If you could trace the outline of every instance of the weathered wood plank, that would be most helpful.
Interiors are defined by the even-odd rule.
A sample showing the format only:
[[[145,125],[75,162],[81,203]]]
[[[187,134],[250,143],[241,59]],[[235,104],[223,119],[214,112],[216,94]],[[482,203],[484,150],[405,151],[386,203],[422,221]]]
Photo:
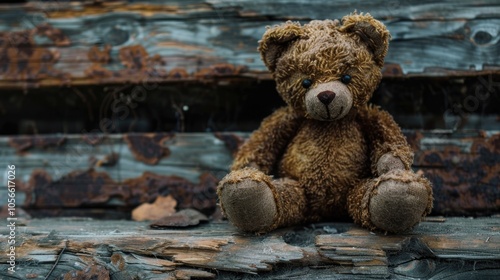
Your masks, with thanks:
[[[97,279],[106,279],[113,274],[113,279],[177,279],[204,278],[235,279],[234,271],[248,275],[238,274],[237,278],[254,279],[274,279],[278,277],[320,277],[324,279],[360,279],[393,277],[403,279],[460,277],[473,273],[477,279],[489,279],[500,271],[500,255],[498,251],[500,244],[500,217],[477,219],[451,218],[442,223],[422,222],[411,234],[389,236],[377,233],[371,233],[352,224],[318,224],[303,228],[286,228],[261,236],[242,234],[227,223],[211,223],[185,230],[152,230],[143,222],[119,221],[100,221],[88,219],[54,219],[28,220],[18,223],[16,239],[16,274],[7,274],[8,258],[5,254],[0,255],[0,276],[10,279],[28,279],[43,279],[54,265],[50,279],[62,279],[65,275],[94,274]],[[8,228],[1,227],[0,234],[9,235]],[[1,243],[1,251],[7,252],[7,243]]]
[[[296,0],[278,1],[194,1],[171,1],[167,4],[156,1],[119,1],[91,3],[87,2],[68,3],[60,1],[50,3],[31,1],[23,5],[0,5],[0,29],[2,36],[0,67],[0,87],[23,88],[37,86],[46,86],[120,83],[133,81],[152,80],[159,82],[198,81],[237,77],[263,79],[271,79],[256,52],[257,42],[261,37],[267,25],[273,25],[289,19],[304,22],[314,19],[340,18],[356,9],[370,13],[387,25],[393,36],[384,72],[385,77],[428,76],[464,76],[493,73],[498,73],[500,66],[498,53],[500,13],[500,7],[495,0],[454,2],[450,0],[435,2],[413,0],[389,2],[379,0],[361,4],[350,1],[336,1],[332,2]],[[20,50],[17,52],[7,52],[11,48]]]
[[[144,202],[152,202],[159,195],[172,195],[180,208],[196,208],[209,214],[215,209],[216,199],[215,190],[218,180],[226,174],[232,161],[232,155],[244,141],[249,133],[179,133],[175,134],[161,133],[107,135],[99,134],[0,137],[0,164],[3,169],[12,164],[16,165],[17,203],[34,216],[81,215],[112,217],[113,210],[120,217],[129,217],[131,209]],[[435,200],[434,214],[459,215],[486,215],[500,212],[500,133],[496,131],[483,132],[411,131],[404,132],[415,152],[414,170],[423,173],[433,184]],[[0,188],[0,196],[7,196],[7,188]],[[6,172],[2,172],[0,178],[5,181]],[[0,205],[5,205],[6,201],[0,201]]]

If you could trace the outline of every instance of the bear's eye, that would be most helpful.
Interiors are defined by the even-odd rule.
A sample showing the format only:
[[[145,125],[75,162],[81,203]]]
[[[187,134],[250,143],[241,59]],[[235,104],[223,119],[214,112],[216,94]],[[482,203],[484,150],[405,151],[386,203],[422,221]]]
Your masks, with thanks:
[[[351,76],[346,74],[344,75],[342,75],[341,79],[340,79],[342,83],[347,84],[349,84],[351,80]]]
[[[311,87],[312,83],[312,80],[308,79],[304,79],[302,82],[302,87],[306,88],[306,89],[310,87]]]

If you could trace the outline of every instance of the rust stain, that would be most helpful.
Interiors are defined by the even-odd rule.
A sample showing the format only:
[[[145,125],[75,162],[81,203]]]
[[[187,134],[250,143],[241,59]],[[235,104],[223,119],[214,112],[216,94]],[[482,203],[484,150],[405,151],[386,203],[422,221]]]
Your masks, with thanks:
[[[30,205],[38,208],[55,207],[79,207],[83,205],[88,205],[105,204],[112,196],[121,197],[126,196],[126,190],[122,189],[118,184],[113,181],[107,173],[103,172],[97,172],[92,169],[84,171],[74,171],[55,181],[46,173],[42,171],[37,172],[32,174],[29,183],[29,188],[32,189],[35,196],[35,201]]]
[[[128,13],[133,12],[147,17],[159,14],[159,13],[176,14],[179,10],[179,6],[167,5],[141,4],[128,4],[118,1],[119,2],[107,1],[90,1],[78,5],[74,4],[67,6],[62,6],[57,9],[44,9],[44,5],[36,7],[41,10],[50,18],[71,18],[102,14],[114,12],[126,12]]]
[[[165,65],[165,63],[161,57],[161,56],[157,54],[151,57],[149,55],[143,46],[139,45],[134,45],[121,48],[119,52],[119,58],[121,62],[127,69],[121,72],[127,74],[141,72],[151,77],[164,77],[168,75],[165,70],[156,69],[157,66]]]
[[[196,269],[179,269],[175,271],[175,279],[215,279],[216,275],[210,272],[202,270]]]
[[[114,166],[118,163],[119,159],[119,154],[113,152],[103,157],[101,160],[97,161],[96,166],[99,167],[105,166],[107,167]]]
[[[60,58],[60,53],[56,50],[37,46],[34,40],[34,35],[40,35],[45,36],[52,40],[56,46],[67,46],[71,43],[68,37],[63,34],[61,30],[54,28],[48,24],[42,24],[30,30],[11,32],[0,32],[0,59],[2,63],[0,70],[0,74],[4,74],[4,79],[21,80],[35,80],[47,78],[58,78],[67,83],[71,77],[68,73],[64,73],[53,68]]]
[[[435,202],[433,213],[443,215],[451,214],[456,215],[486,215],[497,212],[500,207],[500,134],[496,134],[486,139],[482,137],[474,138],[470,153],[465,153],[455,146],[446,147],[443,151],[433,150],[419,151],[415,159],[415,164],[433,184]],[[470,141],[469,138],[463,141]]]
[[[132,70],[136,70],[138,71],[143,70],[147,67],[148,61],[148,54],[144,47],[140,45],[136,45],[132,46],[122,47],[119,52],[119,58],[124,66],[128,69]]]
[[[223,141],[226,147],[232,154],[234,156],[238,151],[241,146],[245,141],[246,140],[242,137],[234,134],[228,133],[222,133],[216,132],[218,133],[214,133],[214,136],[220,140]]]
[[[204,68],[200,70],[193,74],[194,77],[202,79],[207,78],[211,78],[219,76],[232,76],[239,75],[243,73],[248,71],[248,68],[245,66],[238,66],[226,63],[221,63],[219,64],[215,64],[207,68]]]
[[[171,41],[167,42],[157,42],[156,46],[164,48],[177,48],[183,50],[197,51],[201,51],[210,53],[214,53],[214,49],[207,47],[179,42]]]
[[[26,196],[24,205],[27,206],[34,205],[35,203],[34,197],[35,193],[35,190],[36,186],[40,186],[37,188],[42,188],[52,183],[52,178],[45,170],[37,169],[32,172],[32,173],[27,183],[23,185],[25,187],[21,190],[25,193]]]
[[[179,209],[191,208],[199,210],[203,212],[213,212],[217,199],[216,190],[218,179],[214,176],[208,173],[204,173],[200,176],[199,183],[193,183],[183,178],[176,176],[165,176],[156,174],[149,172],[145,172],[141,177],[128,179],[123,182],[124,188],[130,189],[130,195],[127,199],[127,204],[137,205],[144,202],[151,202],[159,195],[165,196],[170,195],[177,201]]]
[[[102,143],[108,137],[104,134],[94,133],[86,133],[82,135],[82,139],[84,142],[85,143],[90,145],[95,146]]]
[[[89,50],[88,55],[89,60],[93,62],[84,72],[87,77],[96,78],[103,78],[114,79],[121,82],[125,79],[132,79],[134,81],[140,81],[146,78],[167,78],[168,74],[166,70],[160,68],[166,64],[162,57],[158,54],[151,56],[149,55],[144,47],[140,45],[122,47],[119,51],[118,57],[121,63],[126,69],[116,71],[112,71],[104,67],[111,62],[110,52],[111,47],[106,45],[102,51],[97,47],[93,47]]]
[[[114,266],[118,268],[118,270],[122,271],[125,269],[126,263],[125,259],[123,257],[120,253],[113,253],[110,258],[111,262]]]
[[[181,68],[174,68],[170,70],[168,74],[168,78],[175,79],[184,79],[189,77],[190,76],[188,72],[185,69]]]
[[[208,173],[201,174],[198,184],[177,176],[165,176],[147,172],[136,178],[127,179],[122,182],[116,182],[105,172],[97,172],[92,169],[84,171],[74,171],[56,181],[44,170],[35,170],[27,183],[23,184],[23,188],[18,191],[25,192],[26,198],[23,207],[40,211],[47,209],[55,210],[65,208],[78,208],[84,206],[94,206],[105,205],[112,197],[124,202],[125,210],[145,202],[151,202],[159,196],[166,196],[171,195],[178,203],[180,209],[192,208],[210,215],[215,208],[217,199],[216,190],[218,179],[214,176]],[[58,210],[46,213],[58,214]]]
[[[152,134],[128,134],[124,136],[124,139],[132,153],[137,160],[147,164],[154,165],[158,163],[161,159],[170,155],[170,150],[166,147],[164,147],[164,142],[174,138],[176,135],[169,133],[156,133]]]
[[[82,270],[73,270],[68,272],[64,274],[62,279],[67,280],[85,280],[89,279],[98,280],[109,280],[110,278],[109,271],[104,267],[100,265],[94,264]]]
[[[103,78],[108,78],[113,76],[113,72],[103,67],[103,64],[108,64],[111,60],[110,52],[112,47],[110,45],[106,45],[102,50],[97,46],[91,47],[87,55],[88,59],[93,63],[89,68],[85,69],[84,74],[90,77]]]
[[[95,161],[94,166],[99,167],[103,167],[103,166],[107,167],[114,166],[118,163],[120,157],[118,153],[113,152],[111,153],[106,155],[101,159]]]
[[[95,63],[94,63],[86,69],[85,68],[84,73],[85,75],[92,78],[109,78],[113,77],[114,73],[111,71],[101,66],[101,64]]]
[[[59,147],[65,144],[67,140],[65,136],[51,136],[53,135],[45,136],[41,136],[38,135],[34,136],[14,136],[9,139],[9,145],[13,148],[19,153],[25,152],[34,147],[44,149],[50,147]]]
[[[110,52],[112,47],[110,46],[112,45],[105,45],[103,49],[102,50],[97,46],[92,46],[90,49],[88,53],[88,59],[93,62],[100,63],[109,63],[111,60]]]
[[[59,29],[53,28],[50,24],[46,23],[42,23],[35,28],[35,33],[37,34],[46,36],[54,42],[56,46],[69,46],[71,43],[70,39]]]

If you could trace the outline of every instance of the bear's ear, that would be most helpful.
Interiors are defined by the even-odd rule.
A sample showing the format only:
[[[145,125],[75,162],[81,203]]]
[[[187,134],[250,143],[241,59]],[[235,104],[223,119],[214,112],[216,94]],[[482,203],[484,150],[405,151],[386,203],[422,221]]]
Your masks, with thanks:
[[[267,68],[272,72],[274,72],[276,67],[277,61],[282,54],[282,53],[292,41],[300,37],[304,32],[299,23],[295,23],[290,21],[288,21],[281,25],[277,26],[267,29],[259,43],[258,49],[261,54],[262,59]]]
[[[361,42],[365,44],[370,51],[372,52],[374,60],[378,66],[383,67],[384,59],[387,53],[390,35],[384,24],[374,18],[369,14],[359,14],[355,13],[345,16],[342,20],[342,25],[338,31],[348,34],[351,34],[359,38]]]

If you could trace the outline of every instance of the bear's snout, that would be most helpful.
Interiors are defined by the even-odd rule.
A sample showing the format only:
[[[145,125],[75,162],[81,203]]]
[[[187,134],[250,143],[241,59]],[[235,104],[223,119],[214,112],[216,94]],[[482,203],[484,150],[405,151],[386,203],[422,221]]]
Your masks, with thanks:
[[[307,113],[307,117],[310,118],[322,121],[332,121],[341,119],[348,114],[352,106],[353,102],[352,94],[345,84],[339,81],[332,81],[330,82],[322,83],[317,85],[306,92],[305,102]]]
[[[328,105],[332,102],[336,95],[336,93],[332,91],[321,91],[317,96],[317,97],[324,105]]]

